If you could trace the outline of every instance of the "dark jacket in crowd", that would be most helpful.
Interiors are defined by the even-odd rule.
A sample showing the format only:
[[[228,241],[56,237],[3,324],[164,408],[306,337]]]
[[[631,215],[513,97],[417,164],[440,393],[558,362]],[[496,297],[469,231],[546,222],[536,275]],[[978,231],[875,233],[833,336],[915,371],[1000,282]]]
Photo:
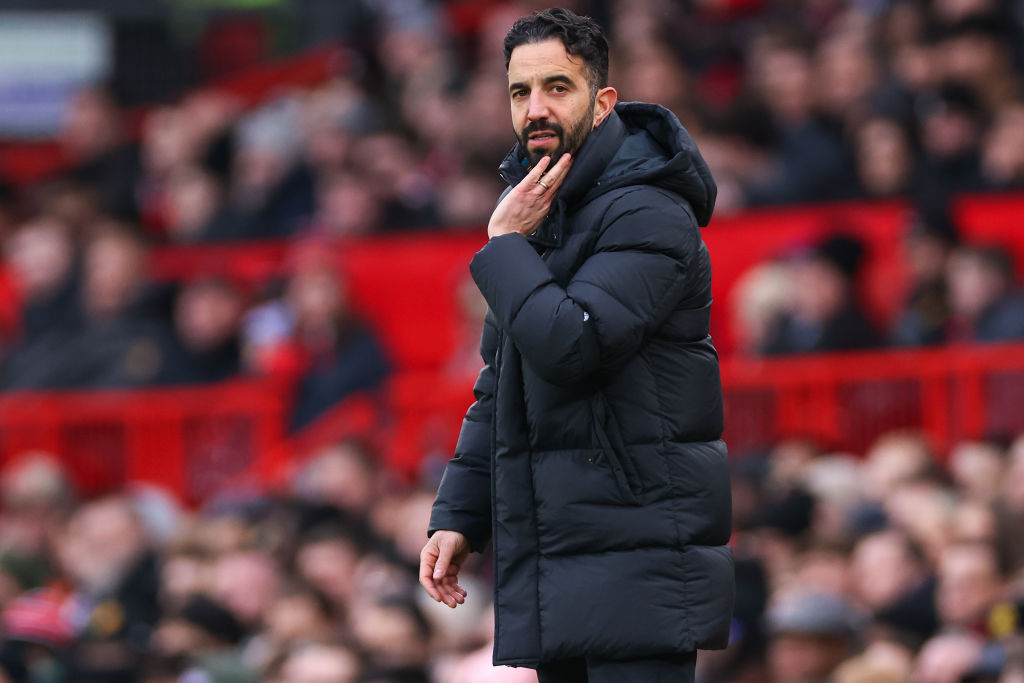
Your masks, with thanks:
[[[477,400],[467,413],[453,459],[448,465],[435,502],[430,528],[461,531],[477,551],[493,540],[495,559],[495,663],[527,666],[581,655],[605,660],[652,657],[726,645],[734,591],[733,564],[729,547],[731,505],[717,354],[708,335],[711,288],[710,261],[698,227],[709,221],[717,189],[693,141],[671,113],[656,104],[624,103],[593,131],[577,154],[548,218],[530,238],[513,233],[492,239],[472,260],[471,273],[489,305],[482,342],[484,366],[475,388]],[[517,147],[501,165],[510,186],[522,181],[528,164]]]

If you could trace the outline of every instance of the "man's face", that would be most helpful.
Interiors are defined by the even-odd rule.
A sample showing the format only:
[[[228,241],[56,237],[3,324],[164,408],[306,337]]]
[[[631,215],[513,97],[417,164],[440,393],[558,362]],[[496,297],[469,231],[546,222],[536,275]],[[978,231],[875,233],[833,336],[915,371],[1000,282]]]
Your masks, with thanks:
[[[548,154],[554,163],[566,152],[575,154],[595,125],[595,99],[588,82],[585,64],[582,59],[568,54],[558,38],[542,42],[520,45],[512,51],[508,71],[512,118],[516,136],[531,162],[535,163]]]

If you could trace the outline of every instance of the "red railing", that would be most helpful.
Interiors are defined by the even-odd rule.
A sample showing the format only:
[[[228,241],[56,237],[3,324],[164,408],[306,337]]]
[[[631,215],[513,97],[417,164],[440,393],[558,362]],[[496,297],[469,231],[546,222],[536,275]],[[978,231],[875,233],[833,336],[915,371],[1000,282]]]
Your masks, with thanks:
[[[722,363],[726,416],[726,437],[735,452],[763,448],[785,437],[810,436],[828,447],[860,453],[881,433],[900,428],[923,429],[941,452],[957,441],[988,436],[1012,436],[1024,430],[1024,344],[961,346],[930,350],[835,354],[761,361],[728,359]]]
[[[85,492],[100,492],[135,481],[159,483],[193,504],[230,489],[256,490],[282,485],[303,459],[324,445],[353,435],[377,445],[391,468],[414,479],[425,463],[434,466],[449,457],[464,413],[471,400],[472,377],[424,371],[401,372],[380,392],[352,397],[295,436],[284,435],[286,405],[272,385],[255,381],[233,382],[206,388],[11,394],[0,397],[0,460],[5,462],[27,450],[40,449],[59,455]],[[882,433],[896,429],[922,429],[942,453],[956,441],[978,437],[1014,435],[1024,431],[1024,344],[926,350],[838,354],[758,361],[727,359],[722,363],[726,418],[726,439],[735,457],[768,447],[786,437],[812,437],[829,448],[861,453]]]

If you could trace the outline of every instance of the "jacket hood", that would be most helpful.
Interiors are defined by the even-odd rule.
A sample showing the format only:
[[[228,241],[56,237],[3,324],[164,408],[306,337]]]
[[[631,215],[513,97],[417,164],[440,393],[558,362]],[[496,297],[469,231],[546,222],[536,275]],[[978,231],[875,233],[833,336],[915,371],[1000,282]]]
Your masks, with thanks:
[[[590,134],[577,154],[569,173],[559,191],[555,211],[559,213],[582,201],[588,201],[601,194],[625,186],[644,184],[663,188],[679,195],[690,203],[699,225],[706,226],[714,208],[717,191],[715,182],[693,139],[672,112],[660,105],[637,102],[618,103],[601,125]],[[511,185],[516,185],[529,171],[529,161],[518,143],[501,164],[501,176]]]

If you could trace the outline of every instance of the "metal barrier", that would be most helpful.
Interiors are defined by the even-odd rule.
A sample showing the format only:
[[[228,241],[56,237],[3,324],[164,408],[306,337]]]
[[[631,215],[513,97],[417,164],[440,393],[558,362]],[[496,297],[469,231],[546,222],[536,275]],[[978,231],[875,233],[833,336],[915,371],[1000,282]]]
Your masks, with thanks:
[[[296,435],[285,435],[285,394],[266,381],[231,382],[203,388],[11,394],[0,396],[0,463],[28,450],[43,449],[61,457],[85,493],[98,493],[135,481],[158,483],[193,504],[229,490],[255,490],[282,485],[301,462],[318,448],[348,437],[358,437],[379,447],[389,467],[411,479],[441,466],[451,453],[465,411],[472,399],[472,377],[427,371],[400,372],[380,393],[354,395]],[[833,354],[765,360],[725,359],[722,364],[727,441],[735,457],[766,448],[786,437],[811,437],[829,448],[861,453],[882,433],[895,429],[922,429],[942,452],[956,441],[987,436],[1010,436],[1024,431],[1024,344],[983,346],[962,346],[931,350]]]

